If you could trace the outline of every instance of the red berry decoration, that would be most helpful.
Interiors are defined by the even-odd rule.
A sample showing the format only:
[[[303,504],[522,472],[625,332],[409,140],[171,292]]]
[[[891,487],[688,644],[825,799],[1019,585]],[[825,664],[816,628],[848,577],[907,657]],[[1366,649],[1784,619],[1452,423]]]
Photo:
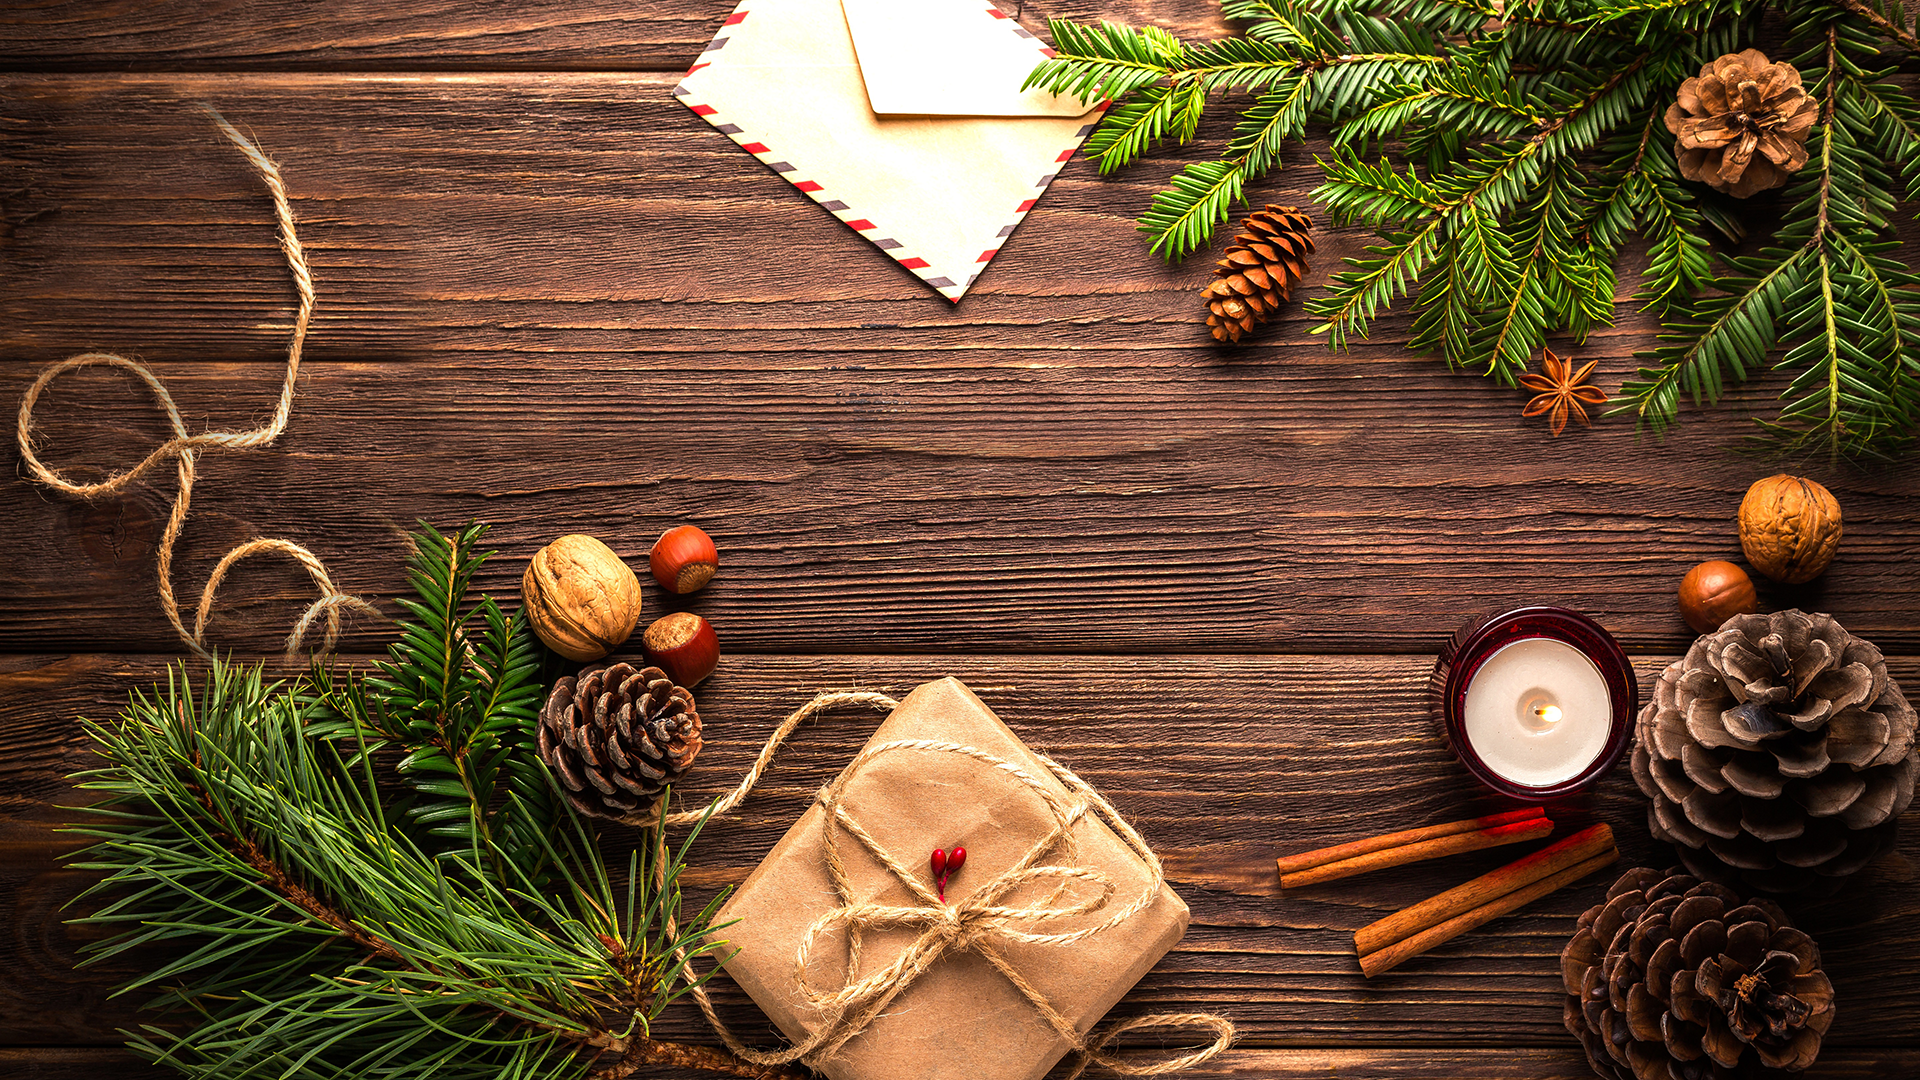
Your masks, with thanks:
[[[938,848],[934,849],[930,857],[930,866],[938,888],[940,901],[944,903],[944,890],[950,877],[961,869],[966,859],[966,850],[957,846],[949,852]]]

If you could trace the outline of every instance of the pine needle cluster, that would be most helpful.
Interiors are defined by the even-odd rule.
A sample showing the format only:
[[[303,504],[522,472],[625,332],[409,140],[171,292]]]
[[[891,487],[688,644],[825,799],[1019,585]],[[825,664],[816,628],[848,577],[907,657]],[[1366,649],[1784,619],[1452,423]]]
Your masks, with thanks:
[[[1551,333],[1583,337],[1614,319],[1617,260],[1636,236],[1650,253],[1632,299],[1662,319],[1658,340],[1612,404],[1657,434],[1675,422],[1684,398],[1704,405],[1769,366],[1791,373],[1777,417],[1760,420],[1763,440],[1781,449],[1886,455],[1907,445],[1920,421],[1920,278],[1895,256],[1894,219],[1920,196],[1920,105],[1894,77],[1900,61],[1920,49],[1899,0],[1355,0],[1221,0],[1224,14],[1247,24],[1243,37],[1187,44],[1158,29],[1053,22],[1056,57],[1035,69],[1028,85],[1116,102],[1085,147],[1105,173],[1129,164],[1160,140],[1191,141],[1210,97],[1229,90],[1251,94],[1219,159],[1186,165],[1139,220],[1153,250],[1177,260],[1209,244],[1250,181],[1280,166],[1280,149],[1316,125],[1330,138],[1315,196],[1337,223],[1371,226],[1380,237],[1307,306],[1334,347],[1365,337],[1373,321],[1404,299],[1413,312],[1410,346],[1512,386]],[[1782,194],[1745,206],[1681,178],[1664,117],[1680,83],[1716,57],[1755,45],[1765,20],[1773,57],[1794,63],[1821,109],[1808,144],[1810,159]],[[1772,233],[1747,243],[1747,219]]]
[[[106,875],[80,902],[95,909],[74,921],[111,931],[87,949],[89,964],[113,958],[151,965],[119,992],[146,992],[160,1020],[127,1035],[136,1053],[204,1080],[516,1080],[627,1075],[643,1060],[746,1074],[748,1067],[720,1051],[655,1042],[648,1026],[688,986],[687,959],[719,949],[711,920],[719,899],[688,919],[681,914],[680,880],[693,834],[675,851],[656,834],[611,870],[596,838],[555,793],[529,746],[540,684],[538,655],[520,615],[466,596],[483,527],[444,535],[428,527],[417,535],[408,614],[387,662],[364,681],[324,671],[286,683],[267,683],[260,670],[215,662],[196,684],[183,667],[150,692],[135,691],[118,724],[82,721],[103,762],[75,777],[81,788],[106,794],[79,831],[96,839],[74,864]]]

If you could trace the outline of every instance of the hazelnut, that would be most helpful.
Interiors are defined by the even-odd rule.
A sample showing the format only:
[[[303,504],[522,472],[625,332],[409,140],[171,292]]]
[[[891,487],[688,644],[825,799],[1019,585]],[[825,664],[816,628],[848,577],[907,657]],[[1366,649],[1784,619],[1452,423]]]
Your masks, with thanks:
[[[1842,514],[1837,501],[1826,488],[1813,480],[1780,474],[1754,482],[1738,507],[1738,524],[1742,548],[1749,563],[1765,576],[1786,584],[1802,584],[1821,574],[1830,563],[1842,534]]]
[[[696,614],[680,612],[666,615],[652,623],[644,633],[642,643],[648,664],[661,668],[676,685],[690,689],[711,674],[719,661],[719,648],[716,635],[708,621]]]
[[[1735,564],[1720,559],[1701,563],[1688,572],[1682,580],[1678,594],[1680,610],[1688,625],[1698,634],[1714,633],[1729,617],[1758,610],[1755,588],[1749,576]]]
[[[717,570],[717,550],[712,538],[696,526],[684,525],[666,531],[654,544],[649,557],[651,573],[661,587],[672,593],[684,595],[697,591],[709,582]]]
[[[542,641],[555,652],[575,661],[593,661],[605,656],[630,636],[642,612],[642,594],[636,574],[609,548],[595,537],[573,534],[559,538],[536,553],[522,577],[522,595],[529,622]]]

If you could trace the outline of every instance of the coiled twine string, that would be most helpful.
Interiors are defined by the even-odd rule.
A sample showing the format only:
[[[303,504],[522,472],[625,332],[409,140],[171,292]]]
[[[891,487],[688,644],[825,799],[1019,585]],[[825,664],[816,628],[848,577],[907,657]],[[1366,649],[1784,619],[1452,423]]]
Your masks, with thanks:
[[[216,111],[205,108],[215,125],[245,156],[262,179],[275,204],[279,241],[299,296],[299,306],[287,353],[287,365],[279,399],[268,424],[246,431],[210,431],[191,436],[172,397],[156,373],[138,361],[112,353],[92,352],[77,355],[47,367],[27,390],[18,415],[17,442],[29,477],[56,490],[87,499],[116,494],[168,459],[176,460],[177,493],[157,549],[158,595],[163,612],[183,641],[197,654],[212,659],[204,634],[217,591],[231,568],[242,559],[267,552],[287,555],[306,569],[320,594],[296,623],[285,644],[288,658],[297,655],[315,622],[326,620],[319,652],[331,652],[339,640],[343,611],[378,615],[369,602],[338,591],[321,560],[304,546],[284,539],[260,538],[236,546],[220,559],[203,588],[191,630],[184,624],[171,581],[174,547],[187,519],[199,455],[205,449],[248,449],[271,445],[289,423],[303,345],[315,300],[313,278],[296,232],[293,215],[278,167],[257,146]],[[167,416],[173,436],[132,467],[96,483],[79,482],[44,464],[34,449],[34,410],[44,390],[60,375],[86,367],[112,367],[129,373],[143,381]]]
[[[1084,1036],[996,947],[1000,942],[1067,947],[1124,923],[1152,905],[1165,883],[1162,865],[1149,846],[1109,802],[1068,768],[1039,753],[1034,755],[1067,791],[1066,796],[1016,764],[977,748],[938,740],[910,739],[870,745],[815,796],[825,811],[823,857],[839,896],[839,906],[816,919],[797,947],[794,972],[794,992],[819,1012],[821,1021],[805,1040],[780,1050],[757,1050],[742,1043],[720,1019],[682,949],[675,954],[696,1003],[728,1049],[746,1062],[769,1067],[825,1059],[868,1028],[912,982],[947,954],[970,951],[983,958],[1021,993],[1077,1056],[1067,1080],[1096,1064],[1123,1076],[1150,1076],[1180,1071],[1215,1057],[1231,1044],[1235,1028],[1225,1017],[1200,1013],[1158,1014],[1121,1020]],[[1027,788],[1048,808],[1054,826],[1006,871],[957,903],[943,903],[910,869],[899,864],[843,806],[844,790],[862,766],[878,757],[903,752],[953,754],[973,760]],[[1043,933],[1016,928],[1105,910],[1115,883],[1103,872],[1076,864],[1078,844],[1074,829],[1091,814],[1098,815],[1150,870],[1143,889],[1098,924],[1067,932]],[[667,815],[668,825],[688,825],[727,814],[741,803],[763,775],[784,740],[805,720],[839,706],[862,706],[889,712],[899,702],[875,692],[825,691],[791,714],[778,726],[737,786],[705,809]],[[851,836],[920,902],[911,906],[859,902],[840,852],[841,832]],[[1106,1046],[1122,1032],[1187,1027],[1211,1033],[1212,1041],[1166,1060],[1144,1061],[1107,1052]],[[813,987],[808,973],[813,953],[822,937],[838,929],[846,932],[849,952],[844,986],[830,990]],[[865,930],[903,927],[920,933],[892,962],[864,978],[855,978]],[[1021,886],[1050,881],[1057,884],[1049,897],[1022,908],[1000,903]],[[1070,881],[1096,885],[1099,894],[1073,903],[1063,903]],[[656,869],[665,872],[665,829],[657,832]],[[1058,863],[1042,862],[1057,853]]]

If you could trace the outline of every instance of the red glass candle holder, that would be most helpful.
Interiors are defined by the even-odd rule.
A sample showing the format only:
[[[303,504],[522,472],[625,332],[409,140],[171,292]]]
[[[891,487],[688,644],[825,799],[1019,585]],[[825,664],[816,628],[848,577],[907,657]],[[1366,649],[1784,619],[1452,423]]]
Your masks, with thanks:
[[[1547,802],[1586,790],[1619,763],[1632,741],[1634,718],[1638,711],[1638,685],[1631,663],[1615,639],[1595,621],[1573,610],[1552,606],[1531,606],[1476,619],[1461,629],[1441,649],[1429,683],[1430,707],[1441,724],[1451,750],[1475,778],[1496,792],[1527,802]],[[1488,659],[1507,646],[1528,638],[1546,638],[1568,645],[1591,662],[1607,689],[1610,707],[1610,728],[1601,752],[1575,775],[1549,785],[1532,786],[1496,772],[1475,749],[1466,732],[1467,691]]]

